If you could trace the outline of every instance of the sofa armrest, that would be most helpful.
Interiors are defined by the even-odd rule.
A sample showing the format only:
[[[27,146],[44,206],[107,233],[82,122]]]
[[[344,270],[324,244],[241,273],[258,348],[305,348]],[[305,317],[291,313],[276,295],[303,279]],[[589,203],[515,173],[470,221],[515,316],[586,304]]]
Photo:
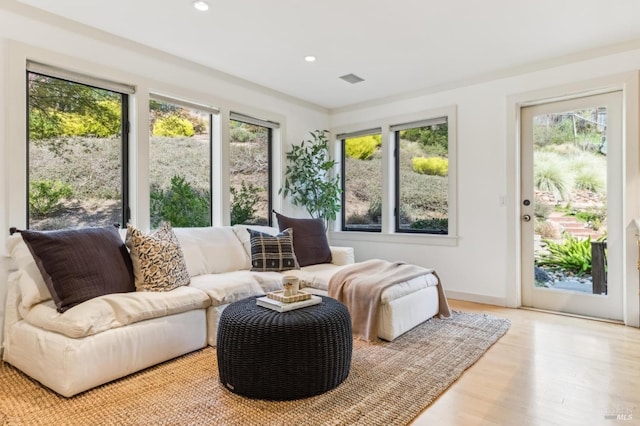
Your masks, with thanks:
[[[346,247],[330,246],[330,248],[332,259],[332,264],[340,266],[345,265],[351,264],[355,263],[355,256],[353,247]]]

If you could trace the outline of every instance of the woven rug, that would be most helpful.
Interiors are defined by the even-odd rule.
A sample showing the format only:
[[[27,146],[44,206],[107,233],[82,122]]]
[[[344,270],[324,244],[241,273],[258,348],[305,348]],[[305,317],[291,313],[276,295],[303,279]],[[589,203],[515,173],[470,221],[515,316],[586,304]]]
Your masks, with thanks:
[[[465,370],[476,362],[490,346],[506,333],[510,325],[508,320],[477,313],[454,312],[452,319],[432,319],[391,342],[371,344],[355,339],[350,376],[338,387],[322,395],[294,401],[274,402],[248,399],[232,393],[219,384],[215,348],[208,347],[67,399],[43,387],[6,363],[0,364],[0,425],[295,425],[403,425],[410,422],[460,376]]]

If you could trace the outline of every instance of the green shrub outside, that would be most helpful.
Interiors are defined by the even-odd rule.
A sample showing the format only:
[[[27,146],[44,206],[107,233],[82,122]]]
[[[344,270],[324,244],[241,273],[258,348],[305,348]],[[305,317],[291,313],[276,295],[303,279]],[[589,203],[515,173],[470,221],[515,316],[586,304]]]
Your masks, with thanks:
[[[548,126],[544,124],[540,124],[534,125],[533,133],[534,137],[534,143],[538,146],[543,147],[549,145],[560,145],[565,144],[566,141],[574,141],[574,131],[571,120],[563,120],[563,121],[553,126]]]
[[[559,199],[566,200],[569,194],[573,189],[584,190],[602,194],[606,193],[606,158],[601,155],[587,152],[575,152],[563,153],[551,148],[546,148],[542,151],[536,152],[534,176],[534,184],[537,189],[550,192]],[[557,145],[552,148],[560,148],[568,145]]]
[[[190,137],[195,134],[194,125],[188,120],[175,115],[169,115],[169,116],[158,118],[154,123],[152,132],[153,136],[177,137],[182,136]]]
[[[153,188],[150,195],[151,207],[151,227],[158,227],[162,221],[167,221],[174,227],[199,227],[210,226],[210,193],[206,191],[195,189],[181,176],[173,176],[171,179],[171,187],[167,190]]]
[[[582,153],[570,159],[569,166],[574,175],[574,188],[580,189],[601,193],[606,191],[606,158],[600,154]]]
[[[30,110],[29,131],[29,139],[34,140],[39,140],[64,137],[88,137],[86,136],[105,138],[121,133],[121,107],[119,102],[114,100],[103,100],[96,102],[95,109],[85,113],[52,111]]]
[[[448,159],[444,158],[436,157],[414,157],[412,160],[412,167],[414,171],[418,173],[423,174],[434,176],[440,176],[445,177],[448,173]]]
[[[571,182],[570,177],[567,173],[562,161],[561,157],[557,154],[549,152],[540,152],[536,154],[534,174],[534,186],[541,191],[546,191],[551,193],[559,199],[567,200],[571,187]]]
[[[411,229],[432,231],[433,232],[448,232],[448,218],[434,218],[430,219],[423,219],[417,220],[411,223],[410,227]]]
[[[606,208],[592,208],[585,210],[576,212],[575,216],[577,220],[587,223],[590,227],[596,231],[600,229],[602,225],[606,220],[607,213]]]
[[[29,183],[29,203],[30,213],[36,216],[45,216],[57,212],[61,207],[61,200],[69,198],[73,195],[73,191],[70,185],[60,181],[44,180],[36,180]]]
[[[232,187],[230,189],[232,199],[231,200],[231,225],[238,224],[247,224],[255,217],[256,205],[260,200],[260,195],[261,189],[252,184],[246,185],[244,181],[242,181],[240,189]]]
[[[591,243],[591,238],[579,239],[573,236],[569,233],[565,232],[563,235],[563,242],[557,242],[546,239],[541,240],[547,245],[547,251],[536,256],[536,265],[560,269],[572,272],[578,275],[587,275],[591,274],[592,266]],[[605,237],[601,237],[599,241],[603,241]]]
[[[32,141],[37,141],[54,138],[59,136],[61,132],[60,127],[60,118],[59,114],[48,113],[41,110],[31,110],[29,114],[29,139]]]
[[[268,139],[269,129],[265,127],[234,120],[229,120],[230,128],[230,142],[233,143],[235,142],[240,143],[248,142],[257,143],[266,143]]]
[[[371,200],[366,212],[367,217],[371,220],[372,223],[380,223],[382,214],[382,203],[380,197],[376,197]]]
[[[59,138],[79,136],[84,137],[108,137],[121,133],[121,95],[113,92],[46,76],[35,74],[29,74],[28,92],[29,102],[29,141],[35,141],[53,138]]]
[[[381,146],[381,135],[368,135],[363,137],[350,138],[345,140],[345,155],[351,158],[362,160],[367,160],[371,158],[379,146]]]
[[[250,141],[255,138],[254,134],[246,128],[241,126],[236,127],[230,127],[230,138],[231,142],[237,142],[241,143]]]
[[[418,142],[429,152],[434,149],[446,155],[448,151],[448,123],[409,129],[400,132],[400,139],[411,141]]]
[[[599,193],[603,192],[605,188],[605,182],[597,171],[593,170],[582,170],[575,174],[574,180],[574,184],[575,188],[580,189],[586,190]]]
[[[84,114],[59,112],[62,133],[66,136],[87,136],[104,138],[120,134],[121,132],[121,107],[120,102],[113,100],[101,100],[96,103],[96,109]]]

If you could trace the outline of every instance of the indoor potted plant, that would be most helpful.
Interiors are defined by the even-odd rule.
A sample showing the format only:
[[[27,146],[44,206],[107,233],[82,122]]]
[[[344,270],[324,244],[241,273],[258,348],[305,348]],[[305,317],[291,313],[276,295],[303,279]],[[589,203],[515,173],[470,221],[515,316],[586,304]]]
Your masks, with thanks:
[[[341,206],[340,199],[341,187],[339,174],[333,174],[333,169],[337,163],[329,156],[329,141],[326,130],[316,130],[311,133],[311,139],[302,141],[299,145],[292,145],[291,149],[286,153],[287,164],[285,170],[285,182],[278,192],[290,198],[292,205],[304,207],[312,218],[320,218],[325,221],[325,229],[329,221],[334,221]]]

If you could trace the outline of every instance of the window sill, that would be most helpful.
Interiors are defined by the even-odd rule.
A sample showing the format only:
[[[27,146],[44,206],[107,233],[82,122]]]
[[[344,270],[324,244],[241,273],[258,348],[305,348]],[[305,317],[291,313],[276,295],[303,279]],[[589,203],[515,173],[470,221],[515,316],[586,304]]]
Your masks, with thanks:
[[[414,234],[369,232],[347,231],[329,231],[329,238],[332,244],[343,241],[347,243],[351,241],[376,242],[403,244],[442,246],[457,246],[459,237],[457,236],[426,234]]]

